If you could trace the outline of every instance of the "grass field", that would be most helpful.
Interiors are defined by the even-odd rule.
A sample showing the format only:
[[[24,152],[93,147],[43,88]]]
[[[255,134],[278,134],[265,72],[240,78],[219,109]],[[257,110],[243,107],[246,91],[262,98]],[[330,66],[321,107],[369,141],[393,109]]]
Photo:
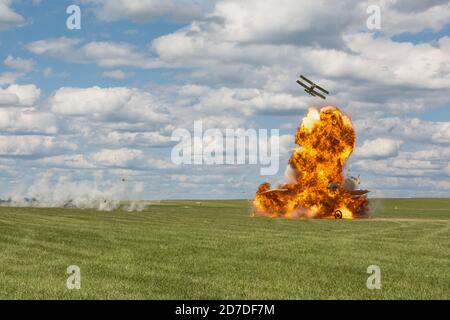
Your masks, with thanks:
[[[272,299],[450,299],[450,199],[391,199],[371,201],[376,210],[372,219],[355,221],[319,220],[307,221],[260,218],[250,218],[248,201],[168,201],[148,207],[144,212],[130,213],[121,211],[111,212],[71,209],[0,208],[0,299],[7,299]],[[380,265],[382,276],[382,290],[370,290],[366,288],[367,268],[371,264]],[[81,290],[67,290],[66,285],[66,267],[77,264],[81,269]]]

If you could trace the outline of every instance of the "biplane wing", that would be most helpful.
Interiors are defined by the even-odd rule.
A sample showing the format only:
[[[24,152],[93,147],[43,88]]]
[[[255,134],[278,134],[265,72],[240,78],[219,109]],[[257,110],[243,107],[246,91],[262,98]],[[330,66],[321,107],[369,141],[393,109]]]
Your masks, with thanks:
[[[318,89],[326,94],[329,94],[329,92],[321,87],[317,85],[316,84],[315,88]]]
[[[280,193],[286,192],[289,190],[287,189],[272,189],[261,193],[261,194],[265,194],[275,192],[282,192]]]
[[[314,83],[313,82],[302,75],[300,75],[300,78],[312,85],[314,85]]]
[[[317,92],[312,90],[311,92],[313,96],[317,96],[325,100],[326,98],[325,96]]]
[[[306,89],[304,91],[313,96],[317,96],[323,99],[326,99],[326,97],[322,94],[314,90],[317,89],[324,93],[325,94],[329,94],[329,92],[323,88],[319,86],[304,76],[300,74],[300,78],[304,81],[309,84],[309,86],[301,81],[297,79],[297,83]]]
[[[309,90],[312,88],[303,83],[299,80],[297,80],[297,83],[305,88]]]

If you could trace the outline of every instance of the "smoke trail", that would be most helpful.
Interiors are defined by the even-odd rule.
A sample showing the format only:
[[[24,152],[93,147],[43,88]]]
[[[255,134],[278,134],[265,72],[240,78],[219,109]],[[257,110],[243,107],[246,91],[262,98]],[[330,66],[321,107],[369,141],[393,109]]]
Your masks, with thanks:
[[[125,204],[122,208],[127,211],[141,211],[145,209],[146,203],[139,201],[129,200],[139,198],[143,195],[144,188],[142,183],[137,183],[131,184],[124,179],[119,182],[104,181],[101,175],[96,175],[94,180],[76,181],[71,181],[69,177],[65,176],[61,176],[54,180],[52,174],[47,174],[29,186],[23,184],[14,189],[9,196],[8,200],[1,201],[0,205],[14,207],[66,208],[93,209],[101,211],[112,211],[121,208],[121,203],[125,200]]]

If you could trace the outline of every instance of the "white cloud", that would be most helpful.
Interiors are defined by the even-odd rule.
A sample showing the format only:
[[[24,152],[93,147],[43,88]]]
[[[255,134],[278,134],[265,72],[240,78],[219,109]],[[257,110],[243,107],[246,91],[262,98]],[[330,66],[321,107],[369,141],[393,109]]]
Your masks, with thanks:
[[[100,163],[105,165],[122,166],[126,165],[130,161],[134,160],[142,155],[142,150],[132,149],[123,148],[121,149],[104,149],[98,152],[93,155],[93,160]]]
[[[53,137],[45,136],[34,136],[30,135],[24,136],[6,136],[2,135],[4,136],[0,136],[0,156],[28,156],[36,154],[44,154],[56,147],[56,142]]]
[[[99,138],[99,142],[110,144],[123,145],[132,145],[137,144],[149,147],[150,146],[162,146],[170,144],[171,141],[170,136],[165,136],[158,132],[129,132],[113,131],[109,131],[104,135]]]
[[[51,113],[38,112],[33,110],[24,110],[17,108],[0,108],[0,131],[8,133],[22,133],[45,134],[56,134],[58,130],[58,125],[55,116]]]
[[[356,1],[342,1],[332,5],[318,1],[303,1],[301,5],[292,0],[262,2],[252,0],[248,1],[219,1],[212,14],[177,31],[154,40],[151,47],[160,60],[161,65],[193,68],[190,79],[200,84],[214,88],[214,93],[222,105],[232,101],[233,92],[259,90],[267,104],[255,100],[245,102],[246,108],[238,101],[238,109],[257,113],[271,111],[276,114],[293,113],[301,103],[304,108],[312,102],[295,83],[294,79],[301,73],[305,73],[332,92],[328,102],[344,106],[351,111],[356,111],[361,116],[380,110],[395,113],[410,111],[422,111],[428,108],[442,107],[450,104],[450,97],[445,93],[450,84],[450,38],[444,36],[435,43],[416,44],[395,42],[388,37],[392,34],[383,27],[381,36],[372,34],[366,29],[367,3]],[[402,10],[391,8],[394,3],[384,3],[393,11],[397,10],[396,22],[409,16],[404,9],[410,5],[402,1]],[[427,22],[417,20],[415,25],[424,29],[428,27]],[[437,9],[434,2],[421,5],[424,10],[428,8]],[[231,93],[216,88],[227,87]],[[276,96],[279,103],[270,101]],[[441,16],[449,11],[442,10]],[[252,102],[254,108],[247,108]]]
[[[351,158],[350,166],[352,170],[367,175],[372,174],[374,178],[382,176],[385,177],[404,177],[402,178],[420,177],[438,180],[442,178],[442,174],[446,174],[446,170],[450,162],[450,149],[445,146],[416,145],[414,150],[400,151],[395,156],[384,159],[380,158],[371,159]]]
[[[408,177],[384,176],[379,178],[375,178],[370,181],[370,185],[368,186],[372,191],[371,193],[373,197],[431,197],[448,197],[450,190],[450,183],[448,182],[448,178],[441,179],[437,178],[429,178],[421,176],[419,177]]]
[[[442,74],[442,66],[449,63],[450,50],[447,48],[450,38],[446,37],[440,39],[438,45],[425,44],[399,43],[383,38],[375,38],[369,34],[357,34],[346,37],[346,41],[349,48],[353,53],[359,55],[356,59],[350,55],[344,54],[337,55],[334,60],[337,65],[333,67],[330,62],[320,65],[321,71],[326,72],[327,69],[332,70],[327,72],[339,76],[349,72],[349,75],[362,77],[368,80],[375,80],[390,85],[407,85],[415,87],[442,89],[450,86],[450,81],[449,74]],[[325,57],[318,57],[320,61],[325,62],[329,58],[333,59],[333,56]],[[361,70],[366,70],[362,74]]]
[[[86,60],[88,61],[92,60],[97,62],[101,67],[111,67],[130,66],[142,68],[152,67],[156,66],[152,62],[152,60],[144,55],[138,52],[137,48],[129,44],[125,43],[97,42],[90,42],[80,49],[80,53],[85,56]]]
[[[80,44],[82,40],[80,39],[64,37],[56,38],[35,41],[30,43],[26,45],[27,50],[35,54],[44,55],[48,55],[54,57],[70,57],[71,59],[75,59],[76,54],[73,52],[76,45]]]
[[[366,28],[366,8],[374,2],[369,1],[347,0],[336,2],[331,6],[326,0],[302,0],[301,4],[295,0],[267,0],[263,2],[256,0],[248,0],[244,1],[236,0],[168,0],[164,1],[146,0],[83,0],[84,3],[93,4],[97,18],[102,21],[113,21],[129,19],[135,22],[147,22],[162,16],[181,21],[189,21],[193,19],[201,21],[208,17],[212,21],[209,26],[219,32],[225,42],[230,40],[242,42],[270,42],[274,43],[301,42],[311,44],[323,43],[338,44],[340,33],[347,31],[358,31]],[[382,15],[382,32],[390,35],[403,32],[417,32],[427,28],[438,30],[448,23],[448,0],[419,1],[401,0],[381,1]]]
[[[377,136],[389,134],[389,136],[409,142],[443,144],[450,144],[450,121],[427,121],[416,118],[400,118],[397,117],[393,118],[369,119],[361,120],[356,122],[359,131],[372,136]]]
[[[34,85],[18,85],[14,84],[9,86],[5,89],[0,88],[0,106],[8,106],[12,107],[17,106],[21,106],[25,107],[34,105],[34,104],[40,96],[41,90]]]
[[[15,81],[23,75],[22,73],[12,72],[4,72],[0,73],[0,86],[5,85],[7,85],[15,83]]]
[[[395,1],[385,1],[382,10],[382,31],[390,35],[405,32],[417,33],[425,29],[431,29],[435,31],[438,31],[449,22],[450,12],[449,14],[448,0],[430,0],[426,1],[416,0],[399,0]]]
[[[124,148],[119,149],[103,149],[99,151],[92,156],[92,159],[100,165],[110,167],[123,167],[140,170],[151,169],[166,169],[176,167],[171,162],[156,158],[145,155],[142,150],[136,149]]]
[[[6,59],[5,58],[4,63],[7,67],[27,73],[31,72],[33,69],[34,65],[34,61],[30,59],[25,59],[18,57],[13,57],[12,55],[8,55]]]
[[[448,176],[450,176],[450,161],[448,165],[445,169],[445,171]]]
[[[427,160],[419,160],[402,157],[395,158],[384,160],[362,160],[355,162],[352,166],[352,168],[357,170],[366,174],[371,173],[380,176],[401,176],[405,177],[412,176],[438,176],[443,169],[442,164]]]
[[[74,63],[94,63],[105,68],[111,68],[129,66],[127,67],[150,68],[158,66],[151,58],[140,52],[135,46],[128,43],[122,42],[92,41],[86,42],[82,39],[63,37],[35,41],[26,45],[27,50],[35,54],[48,56]]]
[[[77,88],[59,88],[51,100],[51,107],[52,111],[59,114],[72,115],[99,114],[112,113],[117,111],[130,100],[131,92],[126,88],[105,88],[94,87],[85,89]]]
[[[132,77],[135,74],[131,72],[125,72],[121,70],[112,70],[110,71],[106,71],[101,74],[105,77],[121,80]]]
[[[196,17],[200,17],[204,14],[204,10],[210,6],[215,2],[210,0],[167,0],[163,1],[153,0],[83,0],[84,3],[89,3],[93,4],[97,18],[102,21],[113,21],[129,19],[135,22],[147,22],[162,16],[167,16],[178,21],[184,21],[192,19]]]
[[[99,120],[110,121],[137,122],[150,121],[154,123],[162,123],[168,121],[168,110],[160,105],[156,98],[149,93],[135,88],[118,87],[108,88],[92,87],[90,88],[61,88],[57,90],[50,100],[50,106],[52,111],[58,114],[70,116],[83,116]]]
[[[17,13],[11,8],[12,2],[11,0],[0,0],[0,31],[6,30],[12,28],[21,26],[25,23],[25,19],[19,14]]]
[[[48,167],[57,168],[82,169],[93,169],[97,168],[93,163],[86,159],[84,155],[80,154],[75,155],[62,155],[46,157],[35,161],[35,163]]]
[[[401,146],[403,142],[399,140],[384,138],[379,138],[374,140],[366,140],[361,147],[357,148],[354,154],[361,158],[385,158],[395,156],[397,155]]]
[[[207,115],[243,115],[248,116],[259,113],[281,113],[294,110],[296,111],[306,109],[309,104],[310,98],[305,96],[297,97],[288,93],[278,93],[257,89],[235,88],[225,87],[213,88],[206,86],[201,86],[185,85],[187,86],[177,87],[171,91],[176,98],[173,103],[181,108],[189,108],[189,110],[194,111],[198,114]]]

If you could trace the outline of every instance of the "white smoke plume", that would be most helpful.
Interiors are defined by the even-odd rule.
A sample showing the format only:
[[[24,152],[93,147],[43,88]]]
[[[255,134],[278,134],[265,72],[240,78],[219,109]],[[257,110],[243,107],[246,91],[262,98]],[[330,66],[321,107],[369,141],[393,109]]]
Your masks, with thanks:
[[[25,185],[23,184],[12,190],[7,200],[2,200],[1,206],[21,207],[63,208],[95,209],[101,211],[112,211],[121,208],[127,211],[141,211],[145,209],[146,203],[134,199],[139,199],[143,194],[144,188],[142,183],[131,183],[124,179],[112,182],[103,180],[101,175],[97,175],[94,180],[78,181],[72,181],[69,177],[63,176],[53,179],[52,174],[47,174],[31,185]]]

